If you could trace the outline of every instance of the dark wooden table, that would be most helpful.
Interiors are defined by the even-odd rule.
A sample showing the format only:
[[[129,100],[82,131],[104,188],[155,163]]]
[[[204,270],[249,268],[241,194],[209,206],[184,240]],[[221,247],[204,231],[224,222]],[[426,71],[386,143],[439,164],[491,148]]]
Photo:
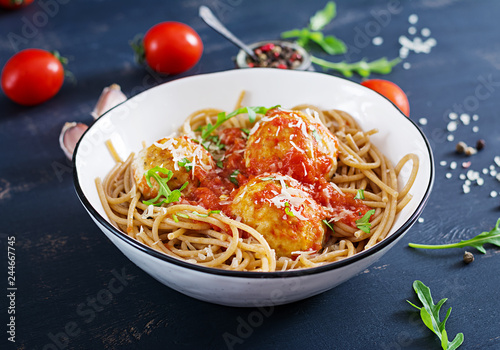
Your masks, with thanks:
[[[416,301],[411,284],[418,278],[431,288],[434,299],[449,298],[444,307],[454,307],[446,326],[451,339],[460,331],[465,335],[464,349],[500,349],[499,249],[490,245],[484,255],[471,248],[476,260],[468,266],[461,261],[464,250],[417,251],[407,247],[408,242],[445,243],[470,238],[483,231],[490,231],[500,216],[500,197],[493,198],[492,191],[500,192],[500,182],[488,172],[500,170],[493,157],[500,155],[500,59],[499,26],[500,1],[338,1],[338,16],[324,31],[342,38],[350,48],[347,55],[330,59],[354,61],[365,57],[370,60],[385,56],[392,58],[399,55],[399,36],[433,38],[437,41],[428,54],[413,52],[386,77],[402,87],[410,99],[412,119],[418,122],[424,117],[428,124],[421,125],[434,150],[437,171],[434,189],[422,218],[398,244],[375,265],[339,287],[315,297],[288,305],[261,309],[223,307],[191,299],[158,283],[124,257],[95,226],[74,193],[71,164],[59,149],[58,136],[65,121],[92,122],[91,112],[103,87],[117,82],[128,96],[180,77],[231,69],[237,49],[204,24],[197,14],[199,5],[208,5],[234,33],[247,42],[278,38],[282,31],[304,26],[313,13],[324,6],[325,1],[255,1],[243,0],[183,1],[38,0],[20,11],[0,12],[0,66],[19,50],[31,47],[58,50],[69,59],[68,69],[76,76],[76,85],[67,81],[58,95],[47,103],[29,108],[18,106],[0,94],[0,248],[2,300],[0,307],[1,349],[222,349],[226,348],[279,349],[440,349],[437,338],[422,325],[418,315],[406,300]],[[172,77],[157,76],[136,65],[128,43],[135,35],[166,19],[189,23],[200,35],[206,48],[200,62],[188,72]],[[7,288],[7,251],[9,237],[15,237],[15,298],[13,308]],[[474,146],[478,139],[485,139],[486,147],[471,158],[454,152],[458,140]],[[463,193],[464,180],[459,177],[469,170],[479,171],[485,183],[481,187],[473,180],[468,194]],[[447,131],[450,113],[478,115],[467,124],[459,121],[457,131]],[[10,309],[15,308],[15,343],[7,341],[10,318]],[[371,43],[376,36],[383,39],[382,46]],[[418,14],[418,22],[412,25],[408,17]],[[424,28],[430,29],[430,37],[421,35]],[[471,161],[469,169],[461,168],[464,161]]]

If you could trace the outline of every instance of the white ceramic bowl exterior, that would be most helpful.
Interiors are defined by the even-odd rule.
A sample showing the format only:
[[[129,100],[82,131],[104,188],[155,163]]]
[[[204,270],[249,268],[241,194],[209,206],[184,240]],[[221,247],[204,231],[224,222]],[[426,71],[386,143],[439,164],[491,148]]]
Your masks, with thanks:
[[[416,221],[422,210],[430,193],[434,178],[434,166],[430,146],[419,128],[390,102],[379,94],[351,81],[319,73],[262,68],[251,68],[196,76],[180,79],[155,87],[132,98],[108,112],[94,123],[83,136],[76,148],[74,156],[74,177],[77,193],[84,206],[98,226],[115,245],[134,263],[160,282],[180,292],[201,300],[229,306],[265,306],[289,303],[315,295],[332,288],[354,276],[372,264],[391,248]],[[103,178],[115,163],[104,144],[109,138],[122,159],[142,148],[142,142],[149,144],[174,132],[189,114],[198,109],[212,107],[231,111],[242,89],[247,91],[243,105],[256,106],[273,106],[279,104],[285,108],[304,103],[313,104],[325,109],[340,109],[352,114],[365,131],[376,127],[380,132],[370,138],[395,165],[406,153],[416,153],[420,159],[420,167],[416,182],[412,188],[413,199],[398,215],[388,238],[372,248],[342,261],[316,268],[285,272],[261,273],[226,271],[186,263],[157,252],[122,233],[110,223],[99,200],[94,182],[97,177]],[[409,164],[401,171],[399,181],[404,184],[409,174]]]

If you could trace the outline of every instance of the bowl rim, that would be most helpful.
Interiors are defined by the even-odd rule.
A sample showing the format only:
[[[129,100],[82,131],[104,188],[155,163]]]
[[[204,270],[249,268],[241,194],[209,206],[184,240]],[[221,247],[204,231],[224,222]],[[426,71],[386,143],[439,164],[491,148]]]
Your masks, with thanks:
[[[291,70],[290,71],[308,74],[319,74],[326,75],[334,79],[340,79],[350,83],[357,84],[362,88],[378,94],[390,102],[404,119],[408,120],[411,124],[420,134],[426,146],[430,162],[429,168],[430,172],[430,177],[422,199],[413,213],[395,232],[369,249],[357,253],[350,257],[320,266],[295,270],[267,272],[238,271],[221,269],[194,264],[172,257],[157,251],[143,244],[119,230],[98,212],[89,201],[81,188],[76,163],[80,144],[84,137],[100,119],[107,116],[111,111],[127,102],[130,98],[113,107],[92,123],[83,134],[75,147],[72,159],[73,171],[73,182],[77,196],[88,213],[111,233],[121,240],[142,252],[159,260],[202,273],[206,273],[219,276],[263,279],[270,278],[298,277],[318,274],[344,267],[374,254],[389,246],[404,234],[417,220],[427,204],[435,179],[435,168],[433,152],[427,137],[416,123],[400,111],[394,103],[379,93],[353,81],[345,78],[322,73]],[[233,71],[240,71],[240,68],[218,72],[201,74],[177,79],[164,83],[143,91],[131,97],[132,98],[145,93],[159,86],[180,80],[223,74]],[[268,71],[275,68],[251,68]]]

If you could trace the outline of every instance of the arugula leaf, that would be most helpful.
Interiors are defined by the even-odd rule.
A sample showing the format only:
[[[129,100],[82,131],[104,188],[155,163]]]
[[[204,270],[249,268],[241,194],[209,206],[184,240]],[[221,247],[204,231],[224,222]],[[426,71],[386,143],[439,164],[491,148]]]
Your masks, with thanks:
[[[419,307],[407,300],[408,303],[419,310],[420,310],[420,315],[423,322],[427,327],[437,335],[441,342],[442,350],[455,350],[463,343],[464,339],[463,333],[458,333],[452,342],[449,342],[447,333],[445,329],[445,324],[449,317],[452,309],[451,307],[447,310],[446,315],[443,321],[440,321],[440,317],[439,313],[442,306],[447,300],[446,298],[440,300],[436,306],[434,303],[431,294],[430,289],[420,281],[416,280],[413,284],[413,287],[420,301],[422,302],[423,306]]]
[[[222,124],[226,121],[237,115],[244,113],[248,113],[249,120],[251,123],[255,122],[256,114],[265,114],[268,110],[279,107],[279,105],[268,108],[260,106],[254,107],[242,107],[228,114],[225,112],[221,112],[217,115],[217,119],[214,125],[209,123],[201,129],[201,134],[202,140],[206,140],[214,130],[218,128]]]
[[[332,62],[321,59],[311,55],[311,61],[316,64],[323,67],[327,70],[329,69],[333,70],[338,71],[347,77],[351,77],[354,72],[358,74],[363,77],[368,77],[371,73],[386,74],[390,73],[395,65],[401,62],[401,58],[396,58],[392,60],[388,61],[385,57],[369,62],[363,60],[356,62],[352,63],[340,62]]]
[[[409,243],[409,246],[413,248],[428,249],[445,249],[452,248],[473,247],[477,249],[477,250],[485,255],[486,251],[483,245],[488,243],[500,247],[500,218],[496,221],[496,225],[491,231],[487,232],[483,232],[479,234],[471,239],[467,240],[463,240],[457,243],[450,244],[434,245],[427,245],[421,244]]]
[[[157,166],[147,171],[144,175],[148,186],[152,188],[151,178],[155,179],[159,186],[158,195],[154,199],[148,200],[144,200],[143,203],[149,205],[159,206],[164,203],[170,203],[177,202],[180,198],[182,194],[181,191],[188,185],[188,181],[184,183],[181,188],[171,191],[167,183],[171,179],[173,175],[173,171]],[[168,176],[165,178],[161,177],[159,173],[165,174]],[[162,201],[158,202],[161,196],[165,197]]]
[[[314,31],[318,31],[321,30],[335,18],[336,14],[336,5],[334,1],[329,1],[326,5],[324,9],[317,11],[314,16],[311,17],[309,21],[309,28]]]
[[[365,215],[362,218],[355,221],[357,228],[361,230],[366,233],[370,233],[371,224],[369,221],[370,217],[376,212],[374,211],[376,210],[372,209],[368,211],[367,211]]]
[[[347,47],[344,42],[334,36],[330,35],[326,36],[321,32],[315,31],[311,31],[306,28],[301,29],[296,29],[284,32],[280,36],[285,39],[296,38],[296,43],[304,48],[311,40],[318,45],[326,52],[331,55],[341,54],[347,52]]]
[[[332,230],[333,233],[334,231],[333,226],[325,219],[322,220],[322,221],[326,226]]]
[[[189,161],[189,159],[185,157],[185,158],[179,161],[178,162],[179,165],[185,168],[188,172],[192,170],[193,166],[191,161]]]
[[[359,199],[364,200],[365,198],[364,193],[364,189],[358,189],[358,190],[354,198],[355,199]]]

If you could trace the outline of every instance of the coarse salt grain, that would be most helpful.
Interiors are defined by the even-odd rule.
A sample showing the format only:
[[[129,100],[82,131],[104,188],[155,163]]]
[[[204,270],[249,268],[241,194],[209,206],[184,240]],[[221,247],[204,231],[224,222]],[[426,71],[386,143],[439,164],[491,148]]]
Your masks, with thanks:
[[[427,121],[428,122],[426,118],[420,118],[419,121],[420,124],[423,125],[427,125]]]
[[[451,142],[454,141],[454,135],[450,134],[448,135],[447,136],[447,141]]]
[[[464,174],[460,174],[459,177],[459,179],[464,180],[466,179],[466,175]]]
[[[456,169],[457,167],[457,162],[454,161],[450,163],[450,169]]]
[[[497,171],[495,170],[491,170],[490,173],[491,176],[495,177],[497,175]]]
[[[431,33],[430,29],[428,28],[423,28],[421,31],[421,35],[425,37],[429,37]]]
[[[484,183],[484,179],[482,178],[478,178],[476,181],[476,182],[478,186],[482,186]]]
[[[478,126],[474,126],[472,129],[473,132],[476,133],[479,131],[479,127]]]
[[[454,112],[449,113],[449,116],[448,116],[450,120],[454,120],[458,119],[458,114]]]
[[[470,187],[465,184],[462,186],[462,188],[464,193],[466,194],[470,192]]]
[[[498,194],[497,191],[491,191],[490,194],[491,197],[493,198],[497,197]]]
[[[497,180],[500,181],[500,174],[497,174],[496,177]]]
[[[411,64],[408,62],[404,62],[403,64],[403,68],[406,70],[410,69],[411,68]]]
[[[408,18],[408,22],[411,24],[416,24],[418,21],[418,15],[414,14],[411,14]]]
[[[442,160],[441,162],[440,160],[440,165],[442,166],[446,166],[447,165],[447,161],[446,160]]]
[[[473,122],[474,121],[478,121],[479,120],[479,116],[476,114],[475,113],[472,117]]]
[[[379,36],[372,38],[372,44],[376,46],[379,46],[383,44],[383,38]]]
[[[423,220],[425,219],[420,217],[418,220],[419,223],[424,223],[425,220]]]
[[[460,115],[460,119],[463,124],[465,125],[469,125],[471,119],[469,114],[464,113]]]
[[[415,35],[417,31],[418,30],[414,27],[412,26],[408,28],[408,33],[411,35]]]
[[[458,123],[456,121],[452,121],[448,123],[447,128],[448,131],[451,132],[455,131],[457,129]]]
[[[447,172],[445,176],[448,180],[449,179],[452,177],[452,173],[448,172],[448,174]]]
[[[500,156],[495,156],[494,159],[494,163],[495,161],[496,165],[500,167]]]

